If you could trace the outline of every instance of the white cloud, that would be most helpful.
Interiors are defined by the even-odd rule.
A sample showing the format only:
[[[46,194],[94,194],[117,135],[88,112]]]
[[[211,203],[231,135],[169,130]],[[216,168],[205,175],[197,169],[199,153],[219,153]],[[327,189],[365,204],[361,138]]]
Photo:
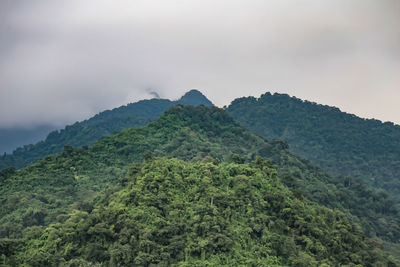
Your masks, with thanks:
[[[163,1],[141,0],[131,1],[79,0],[59,1],[24,1],[16,3],[6,0],[0,19],[0,36],[5,36],[5,40],[0,39],[0,126],[52,123],[60,125],[84,119],[102,110],[151,96],[147,88],[155,89],[162,97],[177,98],[190,88],[200,88],[213,102],[221,106],[240,96],[258,95],[266,91],[284,92],[303,98],[336,106],[359,115],[399,122],[396,99],[400,98],[399,84],[400,70],[400,8],[397,0],[328,0],[218,1]]]

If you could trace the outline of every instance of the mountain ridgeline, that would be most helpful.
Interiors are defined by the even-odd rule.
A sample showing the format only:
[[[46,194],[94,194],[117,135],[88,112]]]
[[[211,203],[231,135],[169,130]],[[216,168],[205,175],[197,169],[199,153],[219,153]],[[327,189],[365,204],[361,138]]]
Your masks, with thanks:
[[[156,119],[166,110],[170,107],[178,104],[195,106],[202,105],[209,106],[213,105],[202,93],[196,90],[192,90],[183,95],[179,100],[173,101],[166,99],[158,99],[144,100],[109,110],[104,111],[87,120],[70,125],[59,131],[54,131],[50,133],[44,141],[18,148],[11,154],[0,156],[0,170],[10,167],[20,168],[29,164],[33,163],[46,156],[52,154],[62,151],[64,145],[68,144],[74,147],[89,146],[101,138],[128,128],[135,128],[143,126]]]
[[[395,261],[383,251],[400,242],[399,212],[386,196],[357,183],[346,185],[325,173],[319,168],[290,152],[284,140],[265,139],[254,134],[238,124],[225,111],[215,107],[176,106],[168,109],[161,117],[142,128],[128,129],[101,139],[89,147],[74,148],[66,145],[61,153],[47,156],[36,163],[18,170],[6,169],[0,182],[0,257],[5,265],[52,266],[88,266],[95,264],[127,265],[176,264],[191,266],[203,263],[218,265],[315,266],[328,265],[396,266]],[[372,238],[386,239],[385,244]]]
[[[295,153],[308,159],[330,173],[336,175],[348,176],[358,179],[371,186],[388,192],[400,204],[400,126],[389,122],[383,123],[377,120],[363,119],[356,116],[342,112],[337,108],[316,104],[283,94],[273,94],[267,93],[258,98],[250,97],[240,98],[233,101],[227,110],[230,115],[248,129],[264,137],[285,139]]]

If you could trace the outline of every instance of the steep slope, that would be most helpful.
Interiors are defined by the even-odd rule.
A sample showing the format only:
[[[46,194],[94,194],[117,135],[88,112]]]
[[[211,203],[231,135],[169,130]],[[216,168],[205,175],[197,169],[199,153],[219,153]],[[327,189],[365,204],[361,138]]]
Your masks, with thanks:
[[[297,197],[279,181],[276,169],[259,157],[252,164],[214,163],[190,163],[175,159],[152,159],[143,164],[133,164],[126,179],[124,188],[111,195],[103,195],[91,211],[75,210],[70,213],[64,223],[53,224],[44,229],[32,228],[28,229],[24,238],[13,243],[1,241],[4,265],[55,266],[219,266],[396,266],[393,261],[383,256],[373,242],[364,236],[358,226],[353,224],[339,211],[333,211]]]
[[[213,105],[206,97],[196,90],[191,90],[184,95],[181,99],[174,101],[163,99],[158,99],[144,100],[102,112],[87,120],[70,125],[59,131],[54,131],[50,133],[44,141],[39,142],[34,145],[28,145],[18,148],[11,154],[0,157],[0,170],[12,166],[19,168],[35,162],[40,159],[48,155],[62,151],[64,145],[68,144],[74,147],[88,146],[101,138],[128,128],[135,128],[146,125],[147,123],[156,119],[167,109],[172,106],[180,104],[197,106],[202,105],[209,106]]]
[[[257,99],[253,97],[235,99],[227,109],[230,115],[247,128],[265,137],[274,138],[282,138],[286,140],[294,152],[312,161],[331,173],[337,175],[349,176],[360,179],[364,182],[376,188],[380,188],[385,190],[400,203],[400,126],[388,122],[384,123],[376,120],[362,119],[353,115],[342,112],[338,108],[320,105],[281,94],[274,94],[266,93]]]
[[[19,238],[25,228],[48,225],[55,222],[63,222],[70,211],[77,208],[91,210],[90,200],[105,189],[111,192],[121,184],[130,164],[152,156],[168,156],[175,157],[188,161],[198,161],[211,156],[214,161],[233,161],[239,163],[254,159],[256,155],[261,155],[278,166],[281,180],[290,187],[298,198],[306,197],[328,207],[342,210],[352,221],[360,223],[365,231],[372,237],[377,236],[392,242],[398,242],[400,237],[400,223],[398,211],[387,197],[358,185],[344,186],[342,182],[338,183],[319,168],[296,156],[287,149],[287,144],[280,140],[266,140],[246,130],[238,124],[223,110],[213,107],[187,107],[177,106],[171,108],[156,121],[143,128],[126,130],[108,137],[103,138],[90,147],[74,148],[66,145],[62,153],[48,156],[37,163],[18,170],[7,169],[0,173],[0,237]]]

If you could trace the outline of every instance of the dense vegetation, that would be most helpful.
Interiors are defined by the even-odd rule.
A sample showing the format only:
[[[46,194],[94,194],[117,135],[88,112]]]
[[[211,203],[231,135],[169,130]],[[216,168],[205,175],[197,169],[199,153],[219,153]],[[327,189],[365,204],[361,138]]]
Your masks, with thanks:
[[[49,134],[45,140],[34,144],[24,146],[17,149],[11,154],[0,156],[0,170],[11,166],[19,168],[35,162],[48,155],[60,152],[66,144],[76,147],[87,146],[92,144],[102,137],[107,136],[128,128],[135,128],[146,125],[147,123],[156,119],[167,109],[172,106],[179,104],[196,106],[201,105],[211,106],[212,104],[206,97],[196,90],[192,90],[176,101],[172,101],[165,99],[158,99],[144,100],[102,112],[87,120],[70,125],[59,131],[54,131]]]
[[[267,93],[258,98],[251,97],[235,99],[227,109],[230,115],[247,128],[262,136],[272,138],[281,138],[286,139],[293,151],[319,165],[332,174],[336,174],[353,177],[361,180],[371,186],[383,189],[388,192],[400,204],[400,126],[389,122],[383,123],[377,120],[362,119],[353,115],[342,112],[337,108],[315,104],[282,94],[273,94]]]
[[[240,163],[253,160],[258,154],[278,166],[280,180],[289,188],[298,199],[310,199],[328,207],[341,210],[353,222],[359,223],[367,234],[371,237],[377,236],[388,241],[399,243],[400,233],[400,221],[398,211],[388,197],[348,178],[341,180],[328,176],[320,169],[290,152],[286,143],[281,140],[266,140],[244,129],[222,110],[214,107],[187,107],[177,106],[170,109],[156,121],[143,128],[129,129],[102,139],[89,147],[74,148],[67,145],[61,153],[45,157],[37,163],[18,170],[8,168],[0,172],[0,237],[4,237],[3,246],[11,245],[27,235],[31,229],[40,229],[54,223],[64,223],[72,211],[77,209],[89,212],[93,209],[92,200],[101,192],[105,190],[107,196],[127,182],[126,177],[131,162],[140,162],[144,158],[150,158],[154,156],[165,156],[179,158],[186,161],[201,161],[211,156],[214,163],[229,161]],[[388,248],[392,248],[390,242]]]
[[[0,237],[18,237],[24,227],[34,225],[46,225],[61,218],[64,213],[75,204],[80,205],[98,192],[103,190],[107,184],[117,184],[117,178],[125,173],[131,163],[141,161],[144,153],[149,151],[158,156],[173,156],[188,160],[199,160],[210,154],[219,159],[228,158],[231,152],[242,153],[248,153],[248,158],[257,146],[267,142],[246,131],[235,123],[226,113],[216,108],[208,108],[203,106],[198,108],[178,106],[169,110],[161,118],[145,127],[137,129],[129,129],[117,134],[102,139],[90,147],[74,148],[68,145],[64,149],[62,153],[48,156],[37,163],[18,170],[11,168],[6,169],[1,172],[0,201]]]
[[[157,265],[166,266],[178,264],[182,266],[331,266],[396,266],[393,261],[384,257],[374,243],[364,236],[360,228],[348,220],[341,212],[322,207],[295,196],[278,178],[276,169],[259,157],[250,164],[221,163],[216,165],[216,160],[209,157],[202,163],[191,163],[174,159],[149,159],[143,164],[133,164],[128,175],[123,181],[123,189],[110,194],[103,194],[88,208],[74,209],[63,223],[55,223],[45,228],[33,227],[26,229],[24,237],[18,240],[1,240],[3,265],[54,266],[142,266]]]

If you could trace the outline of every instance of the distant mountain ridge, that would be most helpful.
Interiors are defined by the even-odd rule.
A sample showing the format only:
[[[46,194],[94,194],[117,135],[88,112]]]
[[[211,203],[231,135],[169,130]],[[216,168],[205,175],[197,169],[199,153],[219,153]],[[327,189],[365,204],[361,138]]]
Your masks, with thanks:
[[[250,97],[245,97],[234,100],[227,109],[228,113],[245,127],[262,136],[273,138],[281,138],[286,139],[293,151],[317,164],[332,174],[350,176],[359,179],[376,188],[381,188],[387,191],[400,203],[400,126],[389,122],[383,123],[377,120],[363,119],[351,114],[341,112],[338,108],[316,104],[283,94],[276,94],[265,93],[258,98]]]
[[[214,104],[209,100],[198,90],[191,90],[177,100],[173,101],[166,99],[157,99],[143,100],[116,108],[102,112],[89,119],[67,126],[63,129],[54,131],[48,134],[45,140],[32,145],[27,145],[18,148],[11,154],[0,156],[0,170],[12,166],[19,168],[35,162],[40,159],[48,155],[62,151],[65,144],[69,144],[75,147],[86,146],[91,145],[102,137],[107,136],[127,128],[133,128],[143,126],[156,119],[167,109],[172,106],[180,104],[197,106],[200,105],[211,106]]]
[[[6,128],[0,128],[0,156],[4,153],[11,154],[13,150],[14,150],[20,146],[26,144],[30,144],[38,142],[42,140],[52,131],[56,129],[56,126],[46,125],[40,125],[35,127],[27,128],[16,127]]]

